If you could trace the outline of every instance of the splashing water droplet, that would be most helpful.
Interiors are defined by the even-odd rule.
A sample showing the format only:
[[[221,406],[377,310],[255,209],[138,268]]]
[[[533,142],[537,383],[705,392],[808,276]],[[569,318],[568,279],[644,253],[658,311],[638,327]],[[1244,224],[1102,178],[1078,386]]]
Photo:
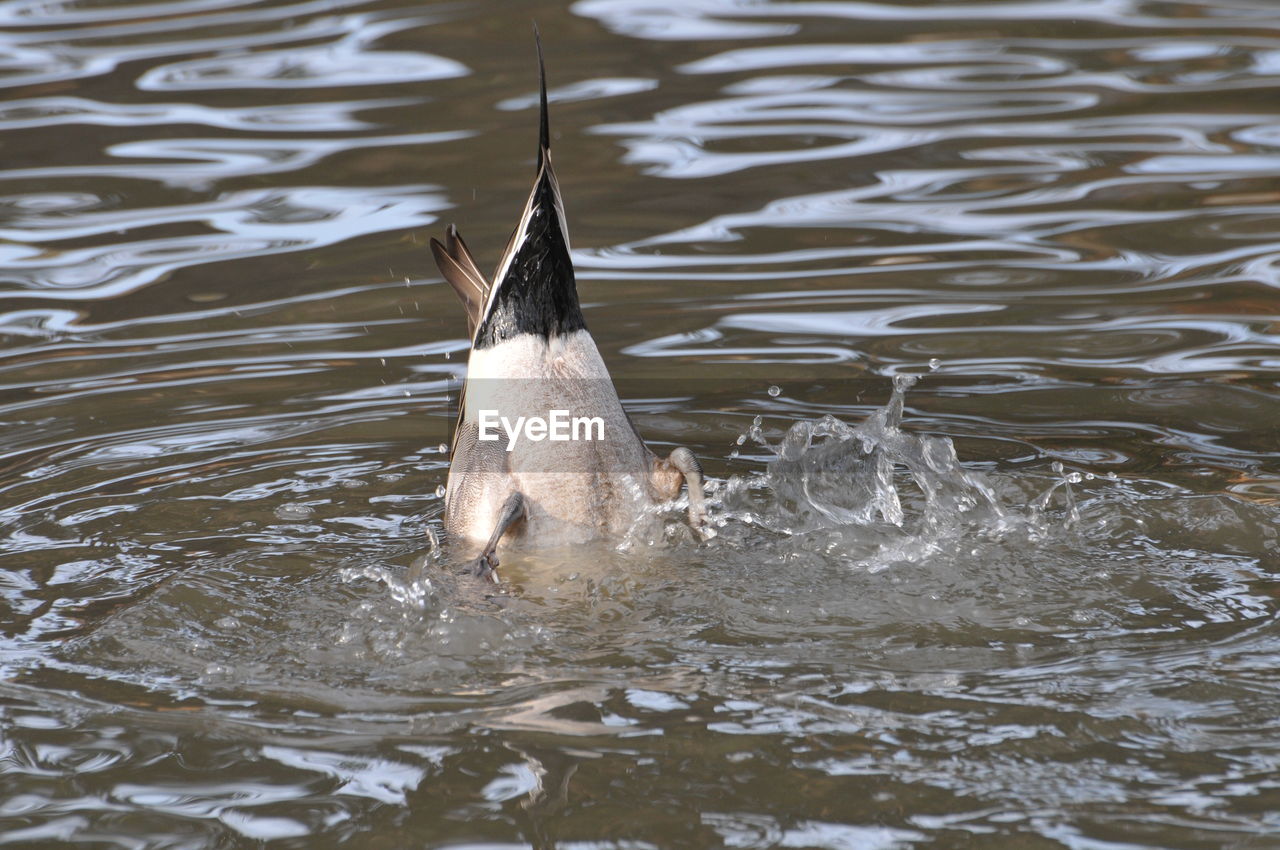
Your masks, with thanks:
[[[940,368],[941,364],[941,360],[938,358],[931,358],[928,363],[929,371],[936,371]]]
[[[890,404],[896,401],[899,407],[901,407],[903,394],[917,383],[919,379],[918,376],[903,374],[893,376],[893,380],[894,395],[891,399]]]
[[[435,494],[437,498],[443,498],[446,493],[446,489],[445,485],[441,484],[436,487]]]
[[[362,578],[385,583],[391,596],[398,603],[419,611],[423,610],[436,602],[436,589],[430,579],[417,570],[412,578],[399,578],[386,568],[374,566],[368,566],[361,568],[344,568],[339,575],[344,582],[350,583]]]
[[[765,439],[758,416],[748,435],[775,454],[765,473],[729,480],[711,500],[718,508],[717,526],[732,530],[731,521],[768,530],[795,542],[790,556],[801,560],[818,551],[874,573],[901,563],[923,563],[944,554],[967,550],[975,558],[993,542],[1020,534],[1032,541],[1079,526],[1081,514],[1071,485],[1089,480],[1083,472],[1068,471],[1055,461],[1049,487],[1037,497],[1013,496],[1018,501],[1008,504],[997,492],[997,481],[962,465],[950,438],[901,430],[906,392],[918,379],[909,375],[894,376],[892,397],[855,427],[832,416],[794,422],[775,444]],[[1057,501],[1058,510],[1049,513],[1050,501]]]
[[[770,385],[767,390],[768,395],[775,398],[779,396],[782,391],[780,387],[776,385]]]

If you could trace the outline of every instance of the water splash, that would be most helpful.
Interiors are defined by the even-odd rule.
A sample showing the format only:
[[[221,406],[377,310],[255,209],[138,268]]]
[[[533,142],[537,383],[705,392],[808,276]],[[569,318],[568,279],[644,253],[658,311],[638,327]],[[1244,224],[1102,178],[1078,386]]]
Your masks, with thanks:
[[[985,475],[962,465],[950,438],[912,433],[902,429],[905,394],[918,380],[911,376],[896,376],[890,400],[855,427],[829,415],[792,424],[777,443],[769,442],[759,416],[738,443],[743,444],[749,439],[767,448],[774,456],[763,473],[734,477],[716,488],[717,524],[727,537],[749,545],[750,535],[732,533],[734,525],[766,530],[806,550],[875,571],[899,562],[921,562],[967,541],[1001,541],[1016,533],[1033,540],[1079,525],[1079,513],[1071,486],[1084,479],[1080,472],[1065,473],[1060,462],[1053,465],[1056,478],[1047,490],[1024,502],[999,497],[996,486]],[[1061,493],[1066,507],[1061,519],[1051,507],[1055,493]],[[783,546],[786,556],[796,554]]]
[[[343,582],[350,583],[365,579],[385,584],[392,599],[400,605],[421,612],[430,610],[438,612],[441,607],[441,596],[437,583],[432,581],[433,573],[438,575],[443,556],[439,538],[434,528],[428,525],[426,530],[429,546],[427,553],[415,559],[407,570],[397,570],[374,564],[343,568],[339,574]]]
[[[1085,475],[1078,472],[1065,472],[1061,462],[1055,461],[1051,467],[1054,473],[1058,476],[1058,480],[1039,496],[1030,503],[1029,508],[1031,515],[1038,518],[1042,516],[1049,505],[1055,492],[1061,488],[1065,505],[1064,527],[1076,527],[1080,521],[1080,514],[1076,499],[1070,484],[1079,484],[1085,479]]]

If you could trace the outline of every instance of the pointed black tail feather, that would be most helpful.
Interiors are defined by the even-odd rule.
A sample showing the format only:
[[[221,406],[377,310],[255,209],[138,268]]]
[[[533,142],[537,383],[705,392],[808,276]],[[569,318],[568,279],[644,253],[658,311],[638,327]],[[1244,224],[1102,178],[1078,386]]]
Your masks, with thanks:
[[[539,31],[535,21],[533,27],[538,60],[539,72],[540,106],[540,130],[537,166],[540,171],[543,166],[545,152],[549,151],[550,141],[549,133],[548,104],[543,53]]]
[[[433,240],[432,249],[443,274],[466,306],[474,350],[482,350],[526,333],[548,339],[586,329],[579,301],[559,188],[548,157],[550,140],[545,66],[540,36],[535,22],[534,29],[539,69],[540,121],[537,176],[521,216],[490,284],[485,282],[455,231],[450,229],[444,245]]]

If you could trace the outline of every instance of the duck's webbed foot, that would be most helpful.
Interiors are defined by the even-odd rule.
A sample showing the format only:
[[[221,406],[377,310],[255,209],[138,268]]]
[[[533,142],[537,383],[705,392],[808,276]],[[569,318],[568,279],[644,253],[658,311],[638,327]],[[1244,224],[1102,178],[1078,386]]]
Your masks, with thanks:
[[[702,471],[699,461],[689,448],[679,447],[672,451],[667,461],[682,474],[688,492],[689,512],[689,523],[698,534],[707,537],[707,514]]]
[[[462,574],[473,576],[490,583],[498,584],[497,569],[500,561],[495,553],[481,555],[469,563]]]
[[[492,583],[498,583],[497,569],[499,562],[496,551],[502,536],[517,522],[525,518],[525,505],[523,495],[517,491],[510,494],[503,504],[494,531],[479,557],[470,563],[465,572]]]

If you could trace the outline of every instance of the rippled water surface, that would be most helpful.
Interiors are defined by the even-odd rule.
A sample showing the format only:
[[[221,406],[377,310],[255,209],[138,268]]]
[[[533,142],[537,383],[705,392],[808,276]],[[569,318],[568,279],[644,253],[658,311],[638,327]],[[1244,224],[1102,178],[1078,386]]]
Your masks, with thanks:
[[[476,2],[5,0],[0,9],[0,845],[24,847],[373,847],[1262,848],[1280,843],[1280,444],[1280,91],[1280,8],[1268,0],[897,2],[582,0],[573,4]],[[713,478],[714,540],[695,542],[675,507],[616,545],[508,557],[497,591],[455,575],[435,549],[452,418],[467,351],[464,315],[431,263],[426,240],[456,220],[486,267],[496,261],[532,179],[536,113],[531,17],[546,41],[554,138],[586,316],[640,432],[658,449],[690,445]]]

